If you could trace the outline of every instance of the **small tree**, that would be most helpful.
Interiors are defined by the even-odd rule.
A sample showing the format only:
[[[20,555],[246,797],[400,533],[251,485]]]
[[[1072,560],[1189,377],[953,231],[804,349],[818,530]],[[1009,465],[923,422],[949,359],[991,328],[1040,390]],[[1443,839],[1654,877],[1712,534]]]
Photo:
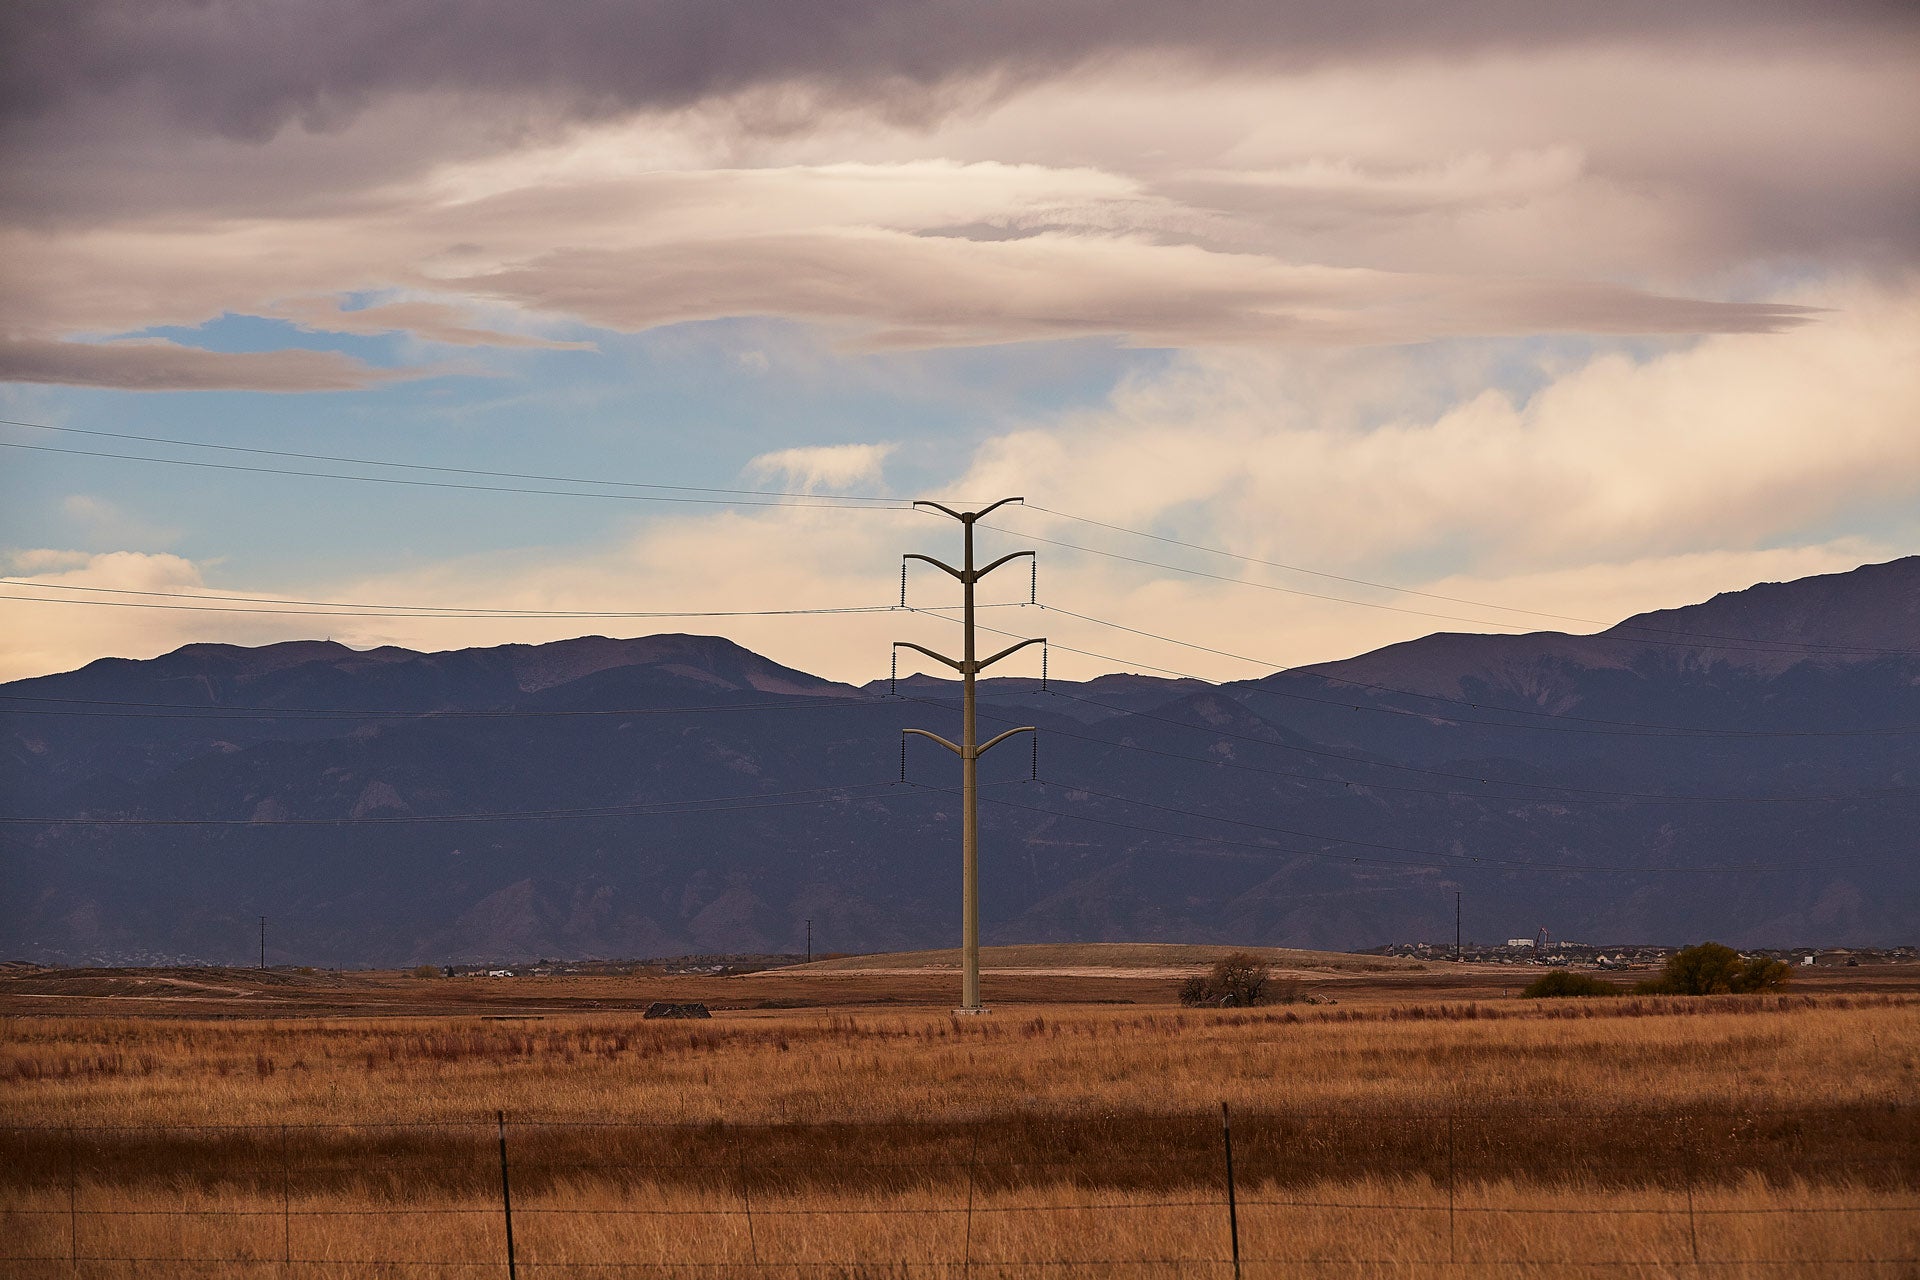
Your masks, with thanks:
[[[1578,974],[1565,970],[1553,970],[1528,984],[1521,992],[1522,998],[1544,998],[1610,996],[1622,994],[1621,989],[1614,984],[1587,974]]]
[[[410,976],[419,979],[428,979],[440,977],[440,971],[432,964],[421,964],[410,971]]]
[[[1762,957],[1744,958],[1731,948],[1713,941],[1682,949],[1668,957],[1659,976],[1639,984],[1636,990],[1644,993],[1694,995],[1753,993],[1782,987],[1789,978],[1791,969],[1782,962]]]
[[[1222,1002],[1241,1007],[1256,1005],[1262,1001],[1271,978],[1271,969],[1267,961],[1252,953],[1235,952],[1215,962],[1208,981]]]

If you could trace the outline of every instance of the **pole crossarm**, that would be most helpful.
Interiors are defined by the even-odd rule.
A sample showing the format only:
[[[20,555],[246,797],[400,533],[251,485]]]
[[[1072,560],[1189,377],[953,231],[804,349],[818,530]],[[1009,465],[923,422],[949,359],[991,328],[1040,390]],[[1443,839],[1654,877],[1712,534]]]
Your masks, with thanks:
[[[1009,553],[1001,557],[975,572],[974,577],[976,581],[1012,560],[1025,556],[1032,557],[1037,556],[1033,550],[1022,550]]]
[[[1022,733],[1037,733],[1037,728],[1033,726],[1021,726],[1006,731],[998,735],[979,746],[974,753],[976,758],[984,754],[995,746],[1008,739]]]
[[[894,641],[894,648],[905,647],[915,650],[965,675],[967,668],[965,662],[955,660],[912,642]]]
[[[1031,557],[1037,554],[1031,550],[1022,550],[1009,553],[981,568],[969,571],[956,569],[936,558],[918,553],[904,553],[902,560],[920,560],[938,568],[964,583],[976,582],[1010,561],[1024,556]]]
[[[903,735],[916,735],[931,739],[956,754],[964,758],[965,753],[960,746],[933,732],[916,728],[906,728],[902,730]]]
[[[1039,637],[1022,640],[992,655],[973,664],[975,671],[982,670],[1017,651],[1030,645],[1046,643],[1046,637]]]
[[[961,570],[954,568],[935,558],[917,553],[907,553],[902,556],[903,561],[917,559],[933,565],[957,579],[963,582],[969,581],[967,574]]]
[[[1024,503],[1024,497],[1008,497],[999,500],[976,512],[964,513],[952,509],[938,502],[930,500],[915,500],[911,505],[916,507],[923,506],[931,507],[967,524],[971,524],[1001,506],[1011,503]]]

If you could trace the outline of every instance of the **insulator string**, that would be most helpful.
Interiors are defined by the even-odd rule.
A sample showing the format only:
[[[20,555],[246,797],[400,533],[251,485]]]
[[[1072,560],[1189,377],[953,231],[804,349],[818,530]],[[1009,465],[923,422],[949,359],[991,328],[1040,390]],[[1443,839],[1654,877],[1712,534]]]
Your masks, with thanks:
[[[899,599],[900,607],[904,608],[907,604],[907,581],[908,567],[904,557],[901,563],[900,599]]]

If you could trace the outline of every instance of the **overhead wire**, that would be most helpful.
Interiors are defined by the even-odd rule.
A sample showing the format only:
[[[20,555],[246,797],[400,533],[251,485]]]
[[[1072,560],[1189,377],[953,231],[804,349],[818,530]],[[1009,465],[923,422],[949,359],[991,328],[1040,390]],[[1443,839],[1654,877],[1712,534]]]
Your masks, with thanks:
[[[0,584],[42,589],[177,599],[206,600],[378,611],[378,616],[425,611],[457,615],[559,617],[657,617],[704,616],[687,612],[626,612],[575,610],[521,609],[503,607],[394,604],[351,601],[323,601],[232,593],[146,590],[59,583],[49,583],[0,575]],[[803,610],[724,611],[729,614],[782,614],[792,612],[879,612],[895,608],[890,605],[825,607]]]
[[[215,462],[195,459],[177,459],[0,441],[0,447],[45,453],[113,459],[234,472],[294,476],[375,484],[498,493],[512,493],[619,501],[744,507],[821,508],[904,511],[911,510],[905,502],[894,503],[792,498],[729,498],[658,494],[592,492],[585,490],[548,489],[380,476],[347,475],[339,473]]]
[[[0,702],[24,701],[134,708],[125,712],[70,710],[64,705],[58,708],[0,706],[0,714],[58,715],[88,718],[325,722],[331,720],[403,720],[430,721],[480,719],[617,718],[652,715],[681,715],[739,711],[802,710],[875,704],[883,700],[869,695],[832,696],[818,695],[796,700],[666,707],[571,709],[422,709],[408,710],[294,707],[248,707],[0,694]]]
[[[856,790],[892,785],[889,781],[829,785],[750,795],[630,803],[617,805],[439,815],[419,814],[333,818],[241,819],[185,818],[91,818],[0,815],[0,824],[62,826],[70,825],[163,827],[197,826],[269,827],[274,826],[347,826],[639,817],[658,816],[690,816],[771,808],[804,807],[815,804],[845,802],[859,797],[847,794],[814,801],[792,801],[784,797]]]
[[[1798,803],[1838,804],[1872,800],[1920,800],[1920,789],[1898,788],[1834,795],[1708,795],[1626,791],[1484,777],[1369,761],[1361,757],[1322,752],[1362,766],[1387,767],[1477,783],[1487,787],[1510,786],[1557,793],[1551,803],[1567,803],[1570,798],[1576,800],[1669,803],[1777,804]],[[1416,787],[1377,780],[1357,780],[1262,767],[1211,757],[1202,757],[1146,746],[1118,737],[1099,737],[1050,725],[1045,728],[1047,735],[1086,742],[1093,745],[1177,760],[1209,767],[1364,791],[1380,790],[1500,803],[1542,803],[1532,797],[1496,795],[1455,789]],[[1137,714],[1110,704],[1070,694],[1057,694],[1079,702],[1113,708],[1117,718]],[[951,711],[959,710],[952,704],[914,695],[898,695],[904,699]],[[1013,725],[1014,717],[980,711],[981,719]],[[1218,732],[1211,726],[1189,724],[1183,726],[1200,732]],[[1286,746],[1266,739],[1246,739],[1263,745]]]
[[[818,498],[852,502],[901,503],[911,501],[903,497],[882,495],[825,494],[814,492],[731,488],[617,480],[446,466],[260,448],[20,421],[0,419],[0,425],[74,434],[257,455],[421,471],[665,491],[748,496]]]
[[[0,418],[0,425],[62,433],[255,455],[450,474],[689,493],[759,497],[814,498],[854,503],[905,504],[912,500],[903,497],[882,495],[823,494],[803,491],[743,489],[629,481],[459,467],[269,449],[23,421]]]
[[[757,506],[844,506],[859,509],[900,510],[911,508],[912,500],[896,495],[865,495],[678,485],[424,464],[243,446],[0,418],[0,425],[54,432],[291,459],[460,475],[646,490],[653,492],[616,494],[453,483],[239,465],[50,447],[0,441],[0,446],[135,461],[346,480],[566,496]],[[1428,592],[1251,556],[1025,502],[1028,509],[1070,521],[1239,561],[1406,595],[1596,626],[1607,625],[1600,620]],[[1307,591],[1218,574],[1022,532],[1020,536],[1066,549],[1199,577],[1351,605],[1511,630],[1525,630],[1516,623],[1422,610]],[[1711,647],[1758,652],[1806,651],[1908,655],[1917,651],[1715,635],[1624,623],[1613,628],[1721,642]]]
[[[1412,867],[1440,871],[1469,869],[1475,865],[1497,866],[1516,871],[1610,874],[1620,873],[1698,875],[1774,873],[1792,873],[1806,868],[1786,866],[1693,867],[1673,865],[1641,866],[1532,862],[1475,855],[1430,854],[1418,859],[1380,857],[1376,855],[1336,853],[1330,850],[1295,849],[1276,844],[1176,831],[1089,814],[1068,812],[982,795],[982,801],[998,807],[1022,810],[1055,818],[1135,831],[1184,841],[1232,847],[1295,859]],[[905,785],[950,795],[961,794],[952,789],[911,782]],[[1071,786],[1040,779],[1040,786]]]
[[[1481,727],[1599,735],[1668,738],[1747,738],[1899,736],[1920,732],[1920,725],[1854,730],[1740,730],[1686,727],[1600,728],[1520,724],[1446,716],[1447,722]],[[1059,643],[1048,637],[1047,645],[1064,651],[1150,671],[1229,692],[1237,688],[1348,708],[1358,712],[1376,712],[1427,721],[1438,718],[1403,709],[1364,706],[1343,702],[1333,702],[1242,683],[1228,684],[1174,669],[1134,661],[1122,657]],[[957,621],[939,609],[909,606],[907,611],[931,614],[951,622]],[[978,629],[1009,637],[1018,637],[1019,633],[978,623]],[[1635,722],[1603,722],[1630,726]]]
[[[78,606],[155,609],[181,612],[231,613],[304,617],[412,618],[468,620],[529,621],[560,619],[672,619],[866,614],[893,611],[894,606],[856,606],[766,610],[655,612],[518,611],[491,613],[475,610],[460,611],[273,608],[245,605],[167,604],[149,601],[73,599],[0,593],[0,599],[24,602]]]
[[[1536,708],[1516,708],[1439,694],[1425,693],[1314,672],[1311,677],[1358,688],[1517,716],[1530,716],[1636,730],[1660,730],[1683,736],[1724,736],[1729,734],[1774,736],[1902,734],[1920,732],[1920,726],[1897,726],[1863,730],[1827,731],[1740,731],[1609,719]],[[1298,669],[1205,646],[1039,602],[1038,608],[1097,625],[1185,648],[1197,650],[1270,668],[1275,675]],[[1339,700],[1321,698],[1256,682],[1206,682],[1220,688],[1239,688],[1266,695],[1360,711],[1430,720],[1430,715],[1402,708],[1367,706]],[[1546,728],[1448,716],[1455,723],[1508,728]]]
[[[1832,645],[1811,642],[1772,640],[1762,637],[1734,637],[1605,620],[1538,610],[1442,594],[1345,575],[1331,573],[1252,556],[1069,513],[1027,501],[1022,509],[1037,511],[1063,519],[1243,562],[1400,594],[1618,630],[1623,629],[1702,639],[1773,645],[1799,649],[1854,653],[1912,654],[1914,650]],[[1108,554],[1097,549],[1076,546],[1072,548],[1097,555]],[[1315,597],[1362,605],[1368,603],[1324,596]]]

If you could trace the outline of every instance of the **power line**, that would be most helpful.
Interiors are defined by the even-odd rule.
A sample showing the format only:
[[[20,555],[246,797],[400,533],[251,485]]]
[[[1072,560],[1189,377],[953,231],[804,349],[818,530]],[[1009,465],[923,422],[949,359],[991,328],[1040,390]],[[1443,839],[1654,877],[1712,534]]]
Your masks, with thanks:
[[[1785,646],[1789,648],[1853,653],[1910,654],[1913,650],[1828,645],[1811,642],[1768,640],[1761,637],[1732,637],[1667,628],[1657,628],[1626,622],[1612,623],[1599,619],[1535,610],[1431,592],[1290,565],[1148,532],[1027,503],[1025,508],[1080,523],[1248,563],[1406,595],[1581,624],[1702,639]],[[1335,597],[1314,597],[1370,607],[1391,607]],[[1075,547],[1094,555],[1110,554],[1093,548]]]
[[[305,617],[417,618],[519,621],[579,619],[672,619],[866,614],[895,611],[895,605],[760,610],[671,612],[546,612],[532,611],[489,613],[480,611],[438,612],[423,610],[331,610],[302,608],[280,609],[253,606],[177,605],[146,601],[84,600],[0,593],[0,599],[45,604],[166,610],[180,612],[235,613]]]
[[[1386,858],[1370,855],[1337,854],[1324,850],[1299,850],[1268,843],[1192,834],[1085,814],[1070,813],[992,797],[983,797],[989,804],[1066,820],[1077,821],[1187,841],[1224,846],[1293,858],[1377,865],[1408,866],[1431,870],[1461,870],[1476,865],[1499,866],[1518,871],[1704,875],[1727,874],[1782,873],[1806,870],[1800,867],[1761,867],[1607,866],[1567,863],[1546,863],[1468,855],[1430,855],[1424,860]],[[910,782],[906,785],[950,795],[957,794],[950,789]],[[1041,786],[1066,786],[1041,779]],[[1451,863],[1430,860],[1435,857],[1453,859]],[[1855,865],[1823,862],[1822,866]]]
[[[52,715],[126,719],[306,721],[381,719],[441,720],[476,719],[529,719],[698,714],[739,711],[802,710],[874,704],[884,700],[871,695],[828,696],[818,695],[799,700],[695,706],[556,710],[488,709],[431,709],[407,710],[297,707],[233,707],[174,703],[51,697],[28,694],[0,694],[0,700],[151,709],[121,712],[13,707],[0,707],[0,714]]]
[[[797,491],[741,489],[611,480],[401,462],[270,449],[2,419],[0,425],[56,432],[264,456],[461,475],[661,491],[648,494],[612,494],[358,476],[58,448],[0,441],[0,446],[46,452],[228,470],[481,491],[739,506],[805,506],[887,510],[909,510],[909,500],[891,495],[814,494]],[[1450,596],[1267,560],[1032,504],[1023,504],[1034,510],[1067,520],[1240,561],[1406,595],[1604,627],[1610,625],[1601,620]],[[1050,545],[1188,575],[1338,603],[1519,631],[1525,628],[1510,622],[1437,613],[1254,582],[1034,535],[1022,535]],[[1620,622],[1611,628],[1733,643],[1711,646],[1735,651],[1776,652],[1800,651],[1908,655],[1919,651],[1713,635]],[[671,494],[727,495],[700,497],[662,496]]]
[[[1692,869],[1662,866],[1640,867],[1564,863],[1544,864],[1525,860],[1503,859],[1425,849],[1255,823],[1152,802],[1133,796],[1124,796],[1095,789],[1079,783],[1040,779],[1043,785],[1173,814],[1231,825],[1272,834],[1349,846],[1413,854],[1426,858],[1447,859],[1503,865],[1542,867],[1558,870],[1671,872]],[[1805,868],[1755,865],[1715,868],[1723,872],[1800,870]]]
[[[158,819],[33,817],[8,815],[0,816],[0,823],[22,825],[138,826],[143,827],[210,826],[260,827],[273,826],[355,826],[427,823],[689,816],[770,808],[805,807],[821,803],[837,803],[859,798],[851,795],[834,796],[825,800],[793,801],[783,797],[858,790],[893,785],[882,781],[824,786],[743,796],[712,797],[573,808],[488,812],[468,814],[298,819]]]
[[[1617,793],[1565,787],[1559,784],[1538,783],[1515,780],[1490,780],[1480,776],[1376,760],[1321,748],[1307,747],[1272,739],[1233,732],[1208,725],[1201,725],[1122,707],[1092,698],[1049,690],[1055,695],[1106,709],[1121,715],[1130,715],[1173,725],[1192,731],[1254,743],[1281,750],[1338,760],[1367,767],[1434,776],[1479,783],[1557,791],[1575,791],[1587,794],[1619,795],[1623,798],[1632,798],[1632,793]],[[1369,782],[1352,785],[1374,785]]]
[[[1623,801],[1649,803],[1851,803],[1863,801],[1920,799],[1920,789],[1890,789],[1852,794],[1788,796],[1701,795],[1635,792],[1479,777],[1397,765],[1377,765],[1447,778],[1474,781],[1484,786],[1512,786],[1560,793],[1555,803],[1565,803],[1568,796],[1596,801]],[[1103,738],[1050,726],[1045,731],[1051,737],[1063,737],[1096,745],[1229,770],[1352,789],[1381,790],[1500,803],[1539,803],[1530,797],[1503,796],[1463,790],[1415,787],[1373,780],[1363,781],[1254,766],[1216,758],[1200,757],[1149,747],[1117,738]],[[899,696],[952,711],[952,704],[906,695]],[[1361,758],[1326,752],[1316,752],[1363,765],[1377,764]],[[1110,705],[1048,689],[1049,696],[1063,696],[1102,706]],[[983,717],[1010,724],[1015,722],[1009,717],[982,712]],[[1195,731],[1216,732],[1208,726],[1186,725]],[[1271,746],[1286,745],[1259,739],[1247,739]],[[1136,714],[1115,708],[1122,715]]]
[[[803,612],[882,612],[897,607],[889,605],[783,610],[720,611],[714,612],[630,612],[518,609],[510,608],[376,603],[348,601],[325,601],[211,592],[159,591],[44,582],[0,575],[0,583],[39,589],[165,598],[306,606],[326,608],[380,611],[378,617],[397,611],[403,614],[428,611],[438,614],[474,614],[490,617],[521,616],[565,618],[728,616],[754,616]]]
[[[997,530],[1017,537],[1083,553],[1208,580],[1371,609],[1498,628],[1513,632],[1528,632],[1521,624],[1483,618],[1440,613],[1375,602],[1362,601],[1220,574],[1078,544],[994,525]],[[1615,641],[1680,648],[1775,654],[1789,654],[1809,651],[1897,656],[1913,656],[1920,650],[1811,645],[1799,642],[1742,639],[1734,643],[1695,644],[1679,640],[1649,640],[1602,633],[1577,637],[1589,641]]]
[[[789,711],[873,706],[892,700],[888,697],[862,694],[797,698],[786,695],[770,701],[687,706],[544,710],[500,708],[466,709],[412,709],[307,707],[303,706],[247,707],[0,693],[0,702],[56,703],[57,707],[3,706],[0,714],[101,718],[174,720],[355,722],[365,720],[444,721],[448,720],[620,718],[660,715],[692,715],[746,711]],[[1843,803],[1920,798],[1920,790],[1897,788],[1843,795],[1700,795],[1636,792],[1487,778],[1422,769],[1415,771],[1477,782],[1483,786],[1520,787],[1591,799],[1659,803]],[[1527,798],[1451,789],[1418,787],[1375,780],[1359,781],[1188,755],[1126,741],[1078,733],[1055,726],[1047,729],[1048,735],[1211,767],[1332,786],[1498,802],[1527,802]],[[957,705],[903,693],[898,699],[956,712]],[[1111,705],[1049,689],[1048,694],[1104,706]],[[1014,719],[982,710],[981,717],[1012,725]],[[124,711],[69,710],[73,707],[129,708]],[[1340,756],[1360,765],[1376,764],[1357,757]],[[1195,730],[1214,732],[1203,726],[1186,725]]]
[[[1413,691],[1313,672],[1311,678],[1397,695],[1506,714],[1547,718],[1637,730],[1660,730],[1687,736],[1723,736],[1729,734],[1779,736],[1826,735],[1896,734],[1920,731],[1920,727],[1912,726],[1867,730],[1831,731],[1749,731],[1706,729],[1701,727],[1615,720],[1533,708],[1513,708],[1442,695]],[[1040,603],[1037,607],[1079,620],[1182,647],[1269,667],[1277,674],[1298,669],[1263,661]],[[1320,698],[1259,683],[1239,682],[1206,682],[1220,688],[1237,687],[1262,694],[1367,712],[1429,719],[1423,714],[1401,708],[1366,706],[1338,700]],[[1453,722],[1507,728],[1544,728],[1548,726],[1509,725],[1494,721],[1449,717]]]
[[[485,492],[531,494],[620,501],[747,507],[831,508],[892,511],[910,510],[904,503],[792,499],[725,498],[626,493],[602,493],[579,490],[547,489],[375,476],[365,476],[185,459],[175,459],[0,441],[0,447],[45,453],[104,458],[225,471],[307,477],[385,485]]]
[[[1544,725],[1514,724],[1449,716],[1447,722],[1493,728],[1599,735],[1671,738],[1745,738],[1897,736],[1920,732],[1920,727],[1898,727],[1860,730],[1730,730],[1703,728],[1683,728],[1667,729],[1659,727],[1610,729]],[[1344,702],[1333,702],[1247,684],[1227,684],[1173,669],[1135,662],[1121,657],[1058,643],[1048,639],[1049,647],[1179,678],[1224,691],[1243,688],[1249,691],[1349,708],[1355,711],[1370,711],[1423,720],[1430,718],[1403,709],[1366,707]],[[938,610],[908,606],[909,610],[955,621]],[[1009,637],[1016,633],[980,624],[980,629]],[[1605,722],[1627,724],[1633,722]]]
[[[855,503],[904,504],[910,500],[893,496],[872,496],[710,487],[588,478],[411,463],[240,446],[13,420],[0,419],[1,425],[72,434],[293,459],[500,478],[706,494],[821,499]]]
[[[668,619],[868,614],[897,611],[897,606],[885,605],[756,610],[710,611],[640,611],[616,612],[509,610],[494,612],[475,609],[446,610],[394,608],[323,609],[302,607],[281,609],[242,605],[165,604],[152,601],[85,600],[0,593],[0,599],[46,604],[155,609],[184,612],[239,613],[313,617],[410,618],[523,621],[579,619]],[[182,596],[193,599],[213,599],[245,597]],[[108,588],[69,588],[77,590],[104,591]],[[141,592],[145,595],[170,595],[158,592]],[[41,587],[36,583],[17,583],[31,587]]]
[[[299,606],[291,610],[266,612],[302,613],[317,609],[337,610],[312,616],[420,617],[472,617],[484,619],[548,618],[565,619],[737,617],[896,612],[901,605],[878,605],[749,610],[668,611],[615,611],[519,609],[503,607],[455,606],[312,600],[215,592],[161,591],[46,582],[28,578],[0,576],[0,584],[39,590],[138,596],[147,598],[216,601]],[[98,603],[8,595],[0,598],[49,603]],[[981,608],[1025,607],[1025,601],[977,605]],[[203,607],[203,612],[248,611]],[[178,606],[156,605],[148,607],[173,608]]]

